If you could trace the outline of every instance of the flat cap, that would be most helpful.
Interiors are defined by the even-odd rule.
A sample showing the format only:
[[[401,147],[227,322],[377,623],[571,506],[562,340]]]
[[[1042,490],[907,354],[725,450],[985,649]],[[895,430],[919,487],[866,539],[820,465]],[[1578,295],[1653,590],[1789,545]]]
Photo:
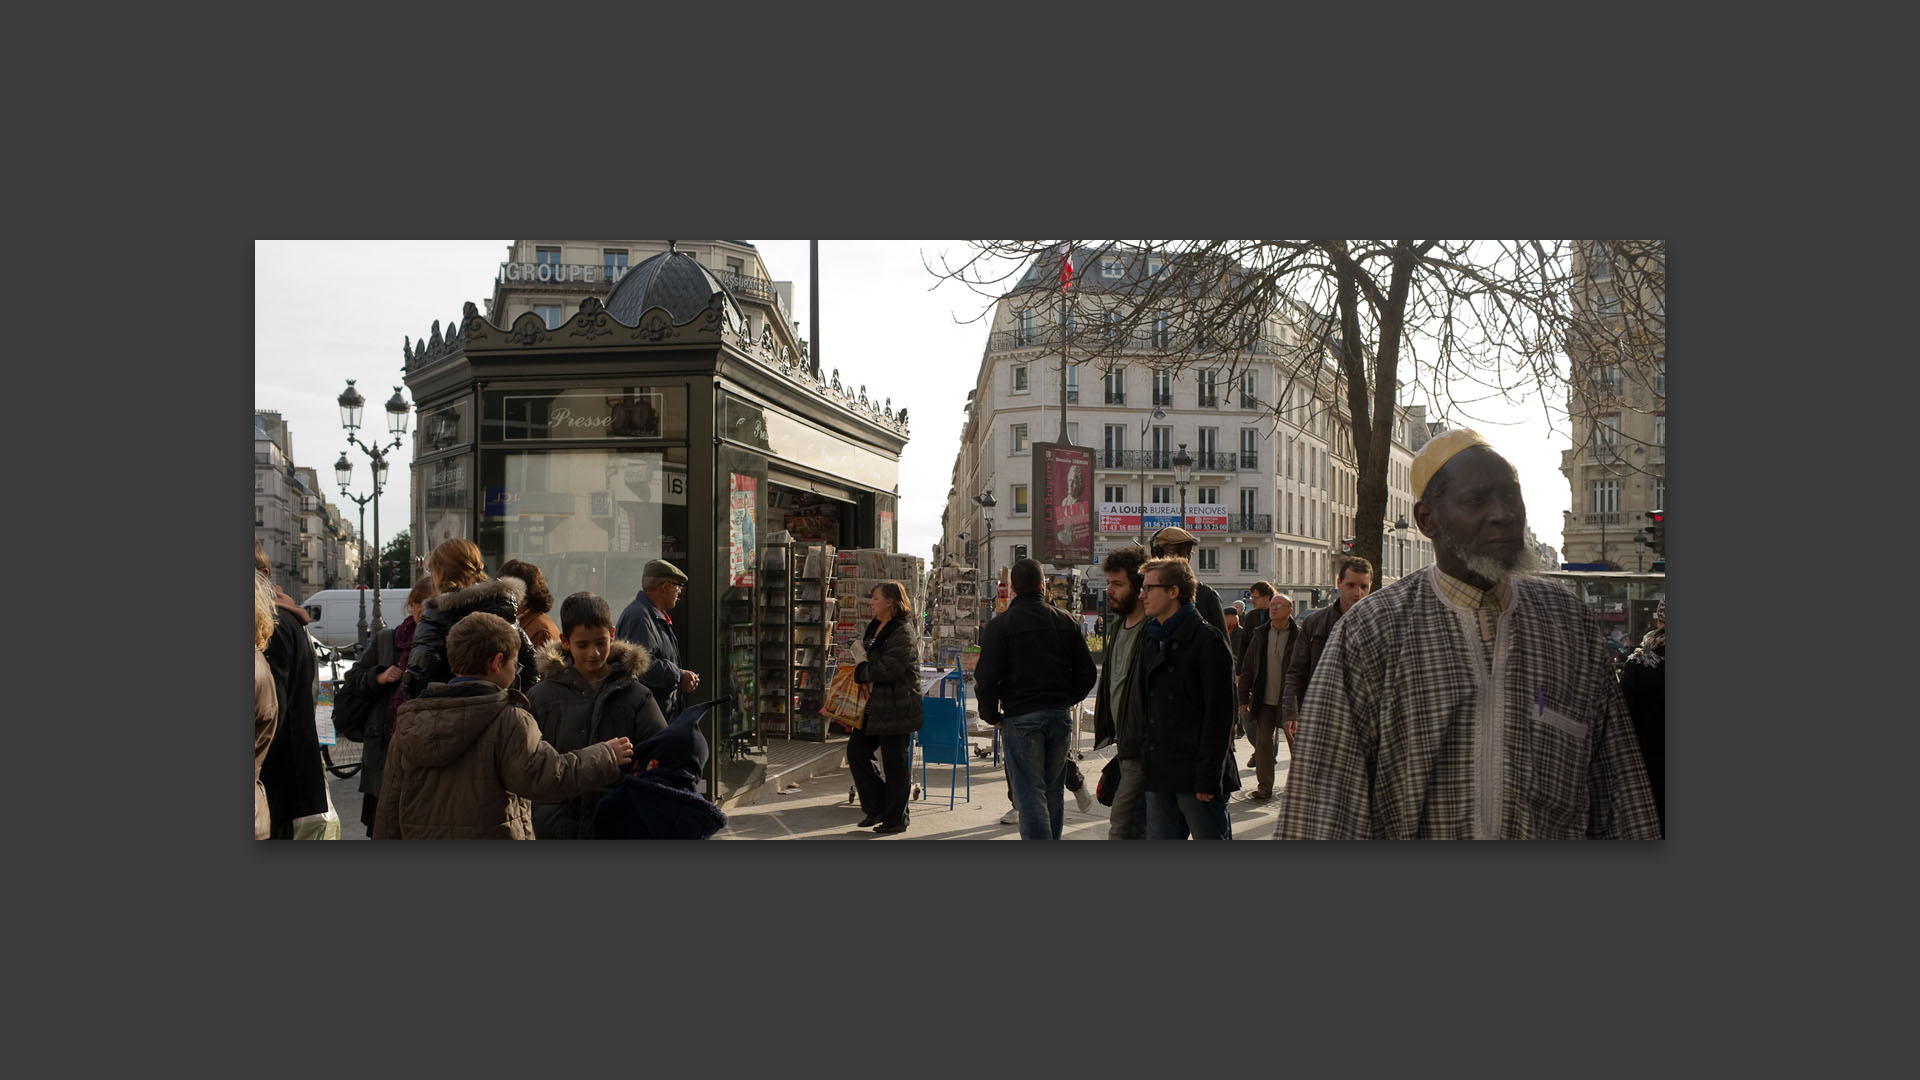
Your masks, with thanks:
[[[675,565],[663,559],[656,559],[648,561],[643,568],[643,579],[663,579],[676,581],[683,584],[689,580],[686,574]]]
[[[1193,534],[1178,526],[1168,526],[1157,531],[1153,536],[1151,541],[1153,545],[1165,547],[1185,543],[1198,543],[1198,539]]]

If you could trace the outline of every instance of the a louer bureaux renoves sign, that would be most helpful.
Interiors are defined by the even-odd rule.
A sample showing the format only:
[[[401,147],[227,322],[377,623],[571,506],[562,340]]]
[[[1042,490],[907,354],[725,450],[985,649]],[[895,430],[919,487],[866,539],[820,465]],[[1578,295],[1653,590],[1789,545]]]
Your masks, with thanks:
[[[1100,532],[1138,532],[1143,529],[1149,533],[1165,527],[1179,526],[1195,533],[1228,531],[1229,509],[1225,504],[1187,504],[1184,525],[1181,519],[1181,508],[1179,503],[1103,503],[1098,504],[1098,526]]]

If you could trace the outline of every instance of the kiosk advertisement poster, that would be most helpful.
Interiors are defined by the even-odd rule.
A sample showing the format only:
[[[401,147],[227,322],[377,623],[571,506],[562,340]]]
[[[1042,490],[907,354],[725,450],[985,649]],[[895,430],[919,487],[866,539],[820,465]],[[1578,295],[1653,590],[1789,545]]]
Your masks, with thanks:
[[[1042,510],[1037,535],[1038,560],[1058,566],[1086,565],[1093,561],[1093,513],[1088,494],[1092,481],[1094,450],[1063,443],[1037,443],[1033,445],[1034,463],[1033,489]]]
[[[735,587],[754,585],[753,555],[757,548],[755,515],[757,507],[757,478],[730,472],[729,511],[729,585]]]

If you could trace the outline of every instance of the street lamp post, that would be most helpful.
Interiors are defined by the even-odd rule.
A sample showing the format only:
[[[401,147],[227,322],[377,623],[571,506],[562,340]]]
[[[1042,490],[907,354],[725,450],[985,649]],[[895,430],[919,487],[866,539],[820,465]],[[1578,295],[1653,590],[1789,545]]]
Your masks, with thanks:
[[[367,503],[374,500],[374,495],[356,496],[349,493],[347,488],[351,478],[352,464],[344,452],[335,464],[336,476],[342,496],[358,506],[359,530],[356,535],[362,552],[361,565],[363,585],[359,598],[359,617],[357,623],[357,643],[363,653],[369,636],[366,606],[366,591],[364,585],[371,571],[367,564],[365,536],[365,508]]]
[[[1397,556],[1398,573],[1393,576],[1397,578],[1405,576],[1404,559],[1404,541],[1399,534],[1410,526],[1403,514],[1392,523],[1383,522],[1386,531],[1393,536],[1396,546],[1394,550]],[[1378,576],[1382,578],[1386,577],[1386,568],[1384,564]],[[1387,562],[1384,557],[1387,552],[1383,551],[1382,556],[1383,563]]]
[[[1179,524],[1181,528],[1185,529],[1186,499],[1186,489],[1192,473],[1193,460],[1187,453],[1185,443],[1180,443],[1176,452],[1172,458],[1171,462],[1180,495],[1180,511]]]
[[[377,565],[380,555],[378,498],[384,489],[388,468],[387,453],[401,446],[411,412],[397,385],[385,407],[392,441],[384,445],[369,445],[360,441],[357,436],[366,399],[353,387],[355,380],[349,379],[345,390],[337,399],[349,443],[359,448],[370,457],[373,480],[374,530],[372,535],[375,562],[372,633],[378,633],[384,626],[381,609],[380,578]],[[336,474],[344,496],[351,477],[351,465],[344,451],[336,466]]]
[[[1145,524],[1146,518],[1147,490],[1145,480],[1147,453],[1145,449],[1146,435],[1154,421],[1164,419],[1166,415],[1162,408],[1156,407],[1148,419],[1144,421],[1140,438],[1141,448],[1139,452],[1140,468],[1139,479],[1140,483],[1139,500],[1141,509],[1140,520],[1140,545],[1145,546],[1147,538]]]
[[[982,587],[992,589],[996,598],[998,587],[997,571],[994,565],[993,532],[993,524],[990,512],[983,514],[986,535],[985,561],[987,573],[977,578]],[[990,488],[973,497],[973,501],[985,511],[990,511],[998,503]]]

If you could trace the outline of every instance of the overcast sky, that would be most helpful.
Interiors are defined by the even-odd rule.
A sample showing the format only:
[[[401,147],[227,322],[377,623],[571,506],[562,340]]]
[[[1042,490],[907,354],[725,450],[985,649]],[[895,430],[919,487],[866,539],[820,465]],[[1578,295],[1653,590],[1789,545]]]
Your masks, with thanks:
[[[383,406],[401,380],[403,338],[424,339],[438,318],[443,334],[470,300],[483,310],[510,241],[257,241],[255,407],[281,412],[290,426],[295,464],[314,468],[331,499],[357,524],[357,508],[339,497],[332,466],[346,445],[336,400],[350,377],[368,401],[362,440],[387,431]],[[842,382],[909,411],[911,437],[900,464],[900,541],[903,552],[931,557],[963,421],[962,405],[975,380],[988,329],[978,317],[989,301],[956,283],[940,283],[922,267],[944,252],[958,259],[967,255],[965,241],[820,241],[822,370],[839,369]],[[1531,526],[1539,538],[1559,549],[1569,487],[1557,468],[1567,437],[1550,435],[1537,401],[1503,412],[1515,425],[1475,424],[1520,470]],[[793,282],[793,315],[811,340],[807,241],[754,241],[773,279]],[[409,471],[415,423],[410,425],[380,502],[381,542],[409,524]],[[353,449],[354,494],[367,495],[371,485],[367,456]],[[371,535],[373,506],[367,505],[367,530]]]

